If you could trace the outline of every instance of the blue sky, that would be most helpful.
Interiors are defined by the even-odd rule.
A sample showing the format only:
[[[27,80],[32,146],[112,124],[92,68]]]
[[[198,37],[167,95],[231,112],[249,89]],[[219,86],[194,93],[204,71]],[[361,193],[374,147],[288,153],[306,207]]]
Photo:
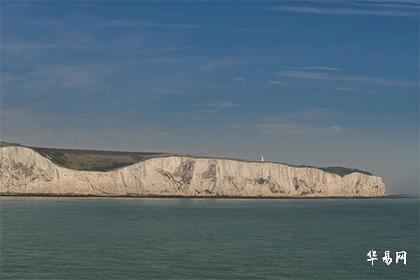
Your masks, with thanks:
[[[217,2],[141,1],[1,1],[1,139],[40,146],[147,151],[163,151],[256,159],[262,154],[268,160],[323,166],[339,165],[366,169],[384,177],[390,192],[418,192],[418,186],[419,44],[418,40],[419,4],[418,0],[366,0],[360,1],[313,0],[309,1],[223,1]]]

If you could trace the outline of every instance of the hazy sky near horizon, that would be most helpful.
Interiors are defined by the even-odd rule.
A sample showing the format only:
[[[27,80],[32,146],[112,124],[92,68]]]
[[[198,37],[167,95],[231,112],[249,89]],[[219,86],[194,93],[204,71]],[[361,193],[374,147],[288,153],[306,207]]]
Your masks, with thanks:
[[[419,70],[419,0],[309,0],[304,1],[223,1],[217,2],[141,1],[1,1],[1,140],[37,146],[144,151],[163,151],[255,159],[262,155],[268,160],[320,166],[346,166],[368,170],[383,177],[390,192],[416,193],[419,187]]]

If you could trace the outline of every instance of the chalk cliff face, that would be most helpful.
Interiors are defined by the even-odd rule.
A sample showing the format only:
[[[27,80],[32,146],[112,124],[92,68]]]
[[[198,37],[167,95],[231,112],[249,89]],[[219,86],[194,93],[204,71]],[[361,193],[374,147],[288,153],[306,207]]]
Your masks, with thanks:
[[[213,197],[217,196],[232,197],[274,197],[305,196],[314,197],[341,196],[345,197],[354,196],[366,197],[373,196],[381,196],[385,194],[385,189],[383,181],[380,177],[355,172],[342,177],[316,168],[308,167],[294,167],[277,163],[246,162],[237,160],[173,156],[157,157],[121,168],[105,172],[87,171],[79,171],[60,167],[31,149],[24,147],[9,146],[0,148],[0,193],[7,194],[87,195],[110,196],[204,196]]]

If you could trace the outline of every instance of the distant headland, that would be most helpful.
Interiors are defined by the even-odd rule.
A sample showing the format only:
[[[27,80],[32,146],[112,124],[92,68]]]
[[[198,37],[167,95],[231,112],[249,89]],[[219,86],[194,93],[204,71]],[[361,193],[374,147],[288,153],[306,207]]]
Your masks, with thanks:
[[[198,197],[247,197],[251,198],[324,197],[378,197],[386,195],[383,179],[366,171],[341,167],[325,167],[299,166],[275,162],[250,161],[237,159],[207,157],[167,153],[104,151],[46,148],[25,146],[13,143],[0,142],[0,194],[7,195],[83,196]]]

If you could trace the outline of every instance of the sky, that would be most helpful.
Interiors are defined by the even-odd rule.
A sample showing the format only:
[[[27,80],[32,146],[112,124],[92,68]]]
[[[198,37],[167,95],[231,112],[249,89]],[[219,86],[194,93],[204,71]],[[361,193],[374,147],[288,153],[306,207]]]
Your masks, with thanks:
[[[259,159],[262,154],[266,160],[318,166],[344,166],[367,170],[384,178],[388,193],[419,193],[419,0],[366,0],[246,1],[12,1],[1,0],[0,48],[1,83],[0,124],[1,140],[35,146],[140,151],[156,151],[252,159]]]

